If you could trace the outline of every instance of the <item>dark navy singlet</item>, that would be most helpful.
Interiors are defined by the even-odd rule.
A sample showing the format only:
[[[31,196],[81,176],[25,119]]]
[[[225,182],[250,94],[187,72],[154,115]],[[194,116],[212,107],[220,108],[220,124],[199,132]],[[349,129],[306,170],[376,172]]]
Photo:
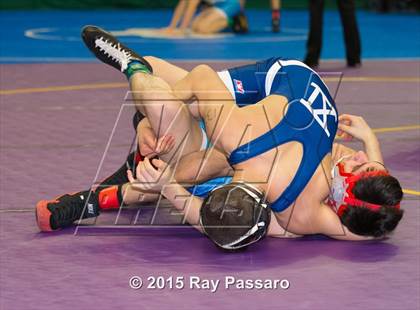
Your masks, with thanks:
[[[255,64],[253,73],[250,66],[244,66],[244,71],[239,67],[227,71],[222,78],[235,97],[238,105],[242,106],[254,103],[268,96],[275,94],[285,96],[289,101],[287,109],[283,118],[272,130],[233,151],[229,158],[229,164],[235,165],[257,156],[287,142],[294,141],[301,142],[303,149],[302,160],[294,177],[289,185],[280,196],[271,205],[272,211],[279,212],[284,210],[294,202],[310,180],[318,166],[327,153],[331,152],[333,141],[337,130],[338,116],[334,101],[327,87],[321,79],[315,72],[300,61],[277,58],[273,58],[266,61]],[[231,81],[226,81],[226,76],[230,77]]]

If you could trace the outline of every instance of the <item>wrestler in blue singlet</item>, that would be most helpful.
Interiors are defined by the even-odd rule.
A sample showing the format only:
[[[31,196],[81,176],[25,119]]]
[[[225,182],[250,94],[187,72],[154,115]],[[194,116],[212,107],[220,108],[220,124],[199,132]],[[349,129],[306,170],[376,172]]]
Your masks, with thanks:
[[[221,11],[226,17],[228,21],[231,21],[235,15],[237,15],[241,10],[240,1],[238,0],[202,0],[202,2]]]
[[[271,58],[257,63],[219,72],[220,77],[240,107],[256,103],[269,96],[275,94],[284,96],[289,100],[288,108],[282,120],[270,131],[233,151],[228,159],[230,164],[234,165],[259,155],[282,144],[292,141],[302,142],[303,150],[302,159],[294,178],[277,200],[271,203],[272,211],[281,212],[294,202],[307,184],[325,155],[331,151],[334,138],[337,130],[338,116],[334,101],[330,94],[328,89],[317,73],[299,61],[279,58]],[[226,182],[218,184],[219,187],[229,181],[225,178],[218,181]],[[213,179],[211,184],[216,184]]]

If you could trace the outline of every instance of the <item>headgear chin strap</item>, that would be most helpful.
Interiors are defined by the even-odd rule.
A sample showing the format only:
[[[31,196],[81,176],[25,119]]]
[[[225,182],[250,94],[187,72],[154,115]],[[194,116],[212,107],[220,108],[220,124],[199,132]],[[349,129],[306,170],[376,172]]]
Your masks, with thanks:
[[[347,209],[349,205],[359,207],[365,207],[373,211],[378,212],[382,206],[377,204],[369,203],[356,198],[353,192],[353,189],[355,185],[360,179],[368,177],[384,176],[388,176],[390,174],[386,171],[376,171],[364,172],[360,174],[356,175],[344,171],[344,166],[342,163],[338,163],[334,169],[338,168],[338,174],[333,172],[332,190],[332,194],[329,200],[332,205],[337,208],[337,214],[340,218]],[[395,207],[397,209],[401,208],[398,203]]]

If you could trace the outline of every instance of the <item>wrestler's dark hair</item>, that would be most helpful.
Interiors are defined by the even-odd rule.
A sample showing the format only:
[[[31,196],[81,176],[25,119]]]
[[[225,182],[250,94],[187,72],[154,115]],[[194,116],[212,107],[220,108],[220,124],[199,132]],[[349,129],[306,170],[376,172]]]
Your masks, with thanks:
[[[357,181],[353,189],[353,194],[357,199],[382,206],[379,210],[375,211],[369,209],[365,207],[355,206],[349,205],[340,218],[342,223],[353,233],[364,236],[382,237],[388,234],[394,230],[403,216],[404,211],[394,207],[400,203],[403,197],[402,189],[398,180],[394,177],[390,175],[384,176],[368,176]]]

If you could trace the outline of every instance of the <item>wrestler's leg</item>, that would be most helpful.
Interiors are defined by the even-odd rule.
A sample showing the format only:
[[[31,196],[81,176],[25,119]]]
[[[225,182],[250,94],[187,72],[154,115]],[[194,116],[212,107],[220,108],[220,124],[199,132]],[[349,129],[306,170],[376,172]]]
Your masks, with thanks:
[[[196,98],[198,103],[197,112],[200,115],[194,115],[202,118],[205,122],[207,134],[214,145],[224,150],[228,150],[237,146],[230,146],[223,143],[231,140],[236,142],[240,140],[241,130],[232,130],[232,128],[241,128],[244,120],[241,120],[241,111],[236,104],[234,99],[217,73],[213,69],[206,65],[199,65],[192,70],[185,78],[177,83],[174,87],[174,94],[179,98],[186,102],[192,98]],[[222,136],[222,132],[229,128],[227,135]],[[193,113],[194,109],[190,109]]]
[[[165,81],[172,87],[179,81],[184,78],[188,73],[188,71],[177,66],[162,59],[156,57],[150,56],[146,56],[145,59],[149,62],[153,69],[154,76],[161,78]]]
[[[170,85],[160,77],[152,75],[153,68],[146,60],[124,45],[109,33],[97,27],[91,26],[83,27],[82,33],[82,37],[85,44],[94,54],[98,59],[124,73],[129,80],[130,86],[136,107],[141,113],[147,117],[158,139],[169,132],[175,139],[175,148],[161,158],[170,163],[175,154],[181,156],[196,151],[200,149],[203,141],[202,132],[197,121],[193,119],[186,106],[174,96]]]
[[[195,32],[199,32],[199,28],[203,20],[210,14],[211,14],[211,7],[203,10],[194,18],[191,24],[191,29]]]
[[[160,194],[148,193],[142,192],[133,188],[130,183],[127,183],[122,185],[123,200],[123,204],[125,205],[129,205],[139,203],[153,202],[158,200]]]
[[[51,231],[70,226],[77,220],[89,218],[98,216],[101,211],[108,210],[119,209],[122,204],[127,205],[140,202],[150,202],[159,199],[157,194],[142,194],[130,188],[127,177],[127,169],[133,170],[137,162],[136,153],[132,152],[127,158],[123,165],[112,174],[90,189],[84,190],[76,193],[66,194],[50,200],[42,200],[37,203],[36,208],[36,217],[37,223],[41,231]],[[136,129],[141,118],[133,120]]]
[[[209,8],[200,14],[196,19],[192,26],[193,31],[204,34],[211,34],[220,32],[228,26],[228,20],[225,14],[220,9],[216,8]]]
[[[132,75],[130,79],[130,86],[137,109],[145,115],[146,115],[157,137],[159,138],[166,134],[171,134],[175,139],[175,148],[161,158],[168,163],[175,155],[178,157],[196,151],[200,150],[202,143],[202,133],[198,123],[191,115],[186,105],[175,97],[169,84],[161,78],[145,73],[138,72]]]

